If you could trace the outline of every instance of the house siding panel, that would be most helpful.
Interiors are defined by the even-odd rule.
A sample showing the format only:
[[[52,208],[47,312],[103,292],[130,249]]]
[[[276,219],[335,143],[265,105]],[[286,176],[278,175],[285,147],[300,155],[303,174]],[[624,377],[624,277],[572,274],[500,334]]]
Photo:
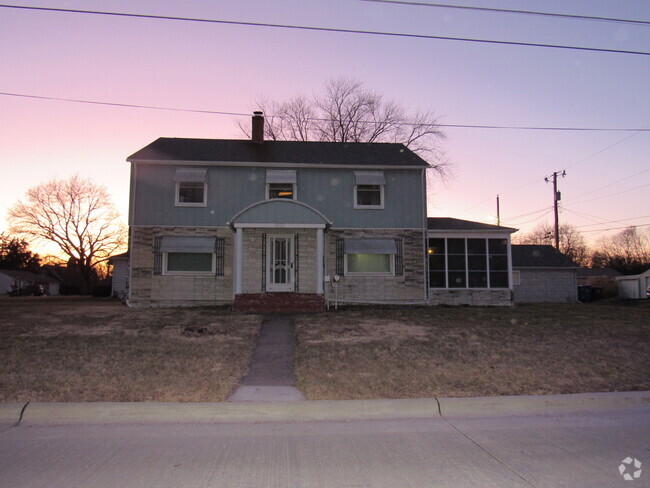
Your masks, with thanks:
[[[207,178],[207,205],[203,207],[175,207],[175,189],[174,176],[177,166],[145,164],[139,163],[135,172],[137,186],[132,197],[135,201],[133,205],[133,225],[183,226],[224,226],[237,213],[252,204],[265,199],[265,167],[216,167],[202,166],[208,169]],[[422,170],[385,170],[386,185],[384,193],[385,201],[384,209],[354,209],[354,170],[350,168],[297,168],[297,199],[320,211],[339,228],[421,228],[423,220]]]

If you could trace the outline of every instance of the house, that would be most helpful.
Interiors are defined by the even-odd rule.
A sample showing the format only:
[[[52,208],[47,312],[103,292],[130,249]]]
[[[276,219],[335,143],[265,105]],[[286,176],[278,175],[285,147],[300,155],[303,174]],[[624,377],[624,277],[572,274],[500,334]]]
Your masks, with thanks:
[[[427,231],[425,172],[429,165],[402,144],[264,141],[264,115],[254,114],[252,140],[224,140],[160,138],[126,159],[131,163],[129,303],[133,306],[175,306],[232,304],[236,310],[322,310],[327,300],[348,303],[428,303],[427,258],[424,239]]]
[[[618,276],[616,279],[618,286],[620,297],[634,299],[643,299],[650,298],[648,294],[650,291],[650,268],[643,273],[636,275]]]
[[[53,278],[43,275],[33,273],[28,271],[16,270],[0,270],[0,291],[4,294],[17,291],[27,286],[34,285],[39,285],[43,287],[43,291],[48,295],[59,295],[59,281]]]
[[[128,290],[129,284],[128,280],[129,276],[129,253],[126,252],[121,254],[111,257],[108,262],[113,268],[111,282],[111,296],[116,297],[124,301],[128,295]]]
[[[512,305],[512,265],[510,235],[518,229],[451,218],[427,218],[427,244],[429,295],[431,305],[465,305],[504,306]]]
[[[577,271],[580,267],[566,256],[550,245],[512,245],[513,289],[515,303],[542,302],[573,302],[577,300]]]

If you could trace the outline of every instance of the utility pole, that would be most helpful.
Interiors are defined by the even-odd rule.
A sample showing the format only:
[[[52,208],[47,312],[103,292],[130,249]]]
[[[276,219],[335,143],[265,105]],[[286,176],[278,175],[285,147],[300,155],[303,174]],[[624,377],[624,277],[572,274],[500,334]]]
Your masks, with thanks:
[[[500,205],[499,196],[497,193],[496,200],[496,208],[497,222],[497,226],[500,226]]]
[[[555,232],[555,246],[558,251],[559,249],[559,220],[558,203],[561,199],[561,193],[557,189],[557,180],[558,176],[566,177],[566,171],[564,170],[561,172],[554,172],[550,177],[546,177],[545,180],[548,183],[551,177],[553,182],[554,202]]]

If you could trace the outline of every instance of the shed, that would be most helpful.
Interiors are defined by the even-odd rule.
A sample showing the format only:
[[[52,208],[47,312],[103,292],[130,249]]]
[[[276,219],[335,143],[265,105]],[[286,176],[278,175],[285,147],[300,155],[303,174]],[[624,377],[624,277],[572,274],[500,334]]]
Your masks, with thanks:
[[[650,291],[650,268],[643,273],[636,275],[620,276],[616,277],[619,291],[619,296],[623,298],[638,299],[648,299],[648,291]]]
[[[123,300],[128,297],[129,283],[129,253],[128,252],[114,256],[108,262],[113,265],[111,296],[117,297]]]
[[[577,271],[579,266],[566,256],[550,245],[512,245],[513,281],[514,303],[524,303],[539,302],[554,303],[573,302],[577,300]]]

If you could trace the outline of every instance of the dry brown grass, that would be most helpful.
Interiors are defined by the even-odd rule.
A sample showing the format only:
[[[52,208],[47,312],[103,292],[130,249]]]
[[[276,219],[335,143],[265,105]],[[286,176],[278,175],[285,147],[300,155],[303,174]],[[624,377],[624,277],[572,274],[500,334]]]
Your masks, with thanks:
[[[310,399],[344,399],[446,397],[567,393],[650,389],[650,300],[630,303],[613,302],[587,305],[572,304],[530,305],[505,308],[368,308],[313,315],[303,315],[296,318],[297,347],[296,354],[298,385]]]
[[[237,314],[214,308],[180,309],[132,309],[113,301],[73,297],[1,297],[0,305],[0,402],[52,401],[221,401],[227,398],[247,367],[261,322],[261,316]],[[206,329],[195,333],[184,333],[183,327],[200,326]]]

